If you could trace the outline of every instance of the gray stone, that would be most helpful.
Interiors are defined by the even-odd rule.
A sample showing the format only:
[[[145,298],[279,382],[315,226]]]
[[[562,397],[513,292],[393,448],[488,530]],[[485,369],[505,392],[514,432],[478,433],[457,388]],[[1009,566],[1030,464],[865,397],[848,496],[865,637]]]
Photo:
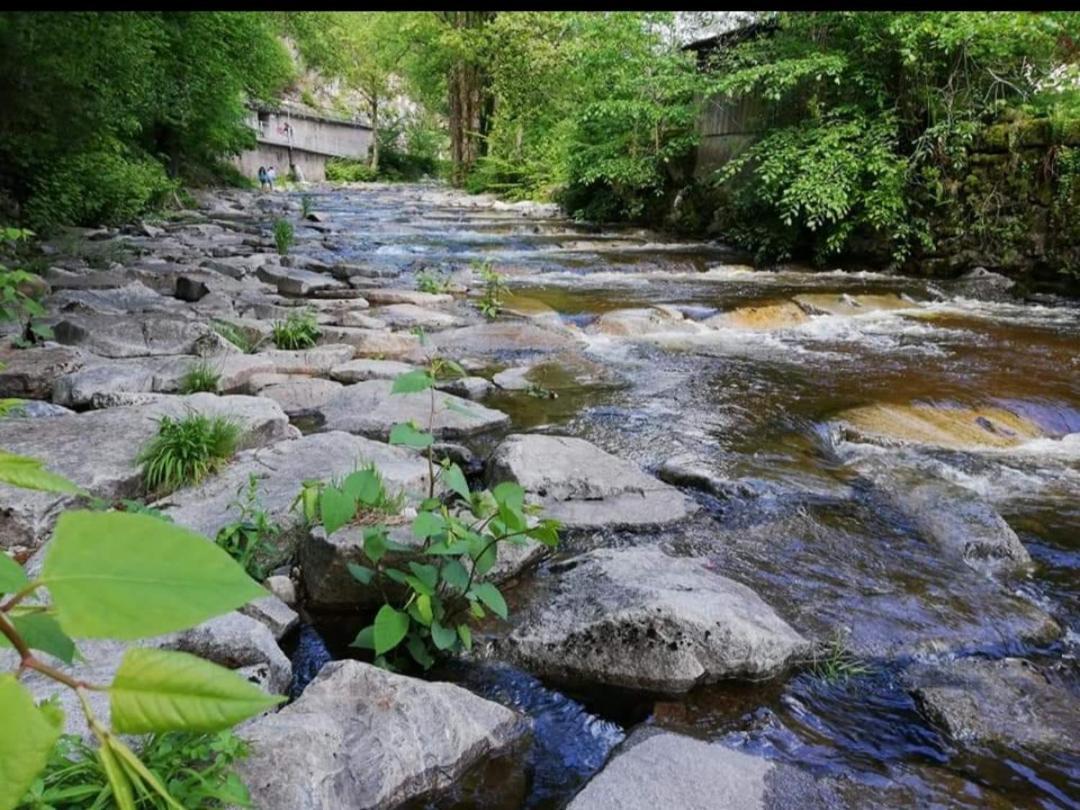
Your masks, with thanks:
[[[677,490],[642,472],[637,466],[611,455],[582,439],[538,434],[519,434],[507,437],[496,449],[489,463],[488,477],[491,482],[514,481],[523,486],[531,500],[543,506],[545,515],[558,519],[569,529],[605,527],[639,528],[666,524],[683,519],[697,508]]]
[[[65,346],[52,345],[45,347],[35,347],[27,349],[4,351],[0,356],[0,397],[14,397],[32,399],[50,399],[57,379],[82,367],[88,358],[81,350]]]
[[[491,382],[481,377],[469,376],[437,382],[436,386],[438,390],[471,400],[478,401],[489,395],[496,388]]]
[[[382,288],[376,288],[366,292],[366,297],[371,304],[380,305],[408,304],[420,307],[451,303],[454,297],[448,294],[428,293],[414,290]]]
[[[391,379],[417,369],[414,365],[395,361],[367,359],[356,359],[333,368],[330,373],[332,379],[344,383],[353,383],[362,382],[373,379]]]
[[[158,423],[162,416],[180,417],[190,412],[233,418],[243,427],[239,448],[257,447],[286,437],[292,430],[285,415],[275,403],[265,399],[235,396],[223,397],[204,393],[183,397],[161,397],[152,403],[40,420],[7,420],[0,422],[0,446],[10,452],[37,458],[49,469],[66,476],[95,496],[111,499],[138,496],[143,490],[142,475],[136,460],[141,449],[158,432]],[[45,539],[59,511],[72,502],[71,496],[0,486],[0,546],[24,545],[35,549]]]
[[[307,295],[318,290],[335,289],[345,289],[346,285],[329,275],[302,269],[284,267],[268,264],[262,264],[256,272],[259,279],[275,285],[279,293],[283,295],[302,296]]]
[[[455,439],[504,427],[509,424],[509,417],[505,413],[440,392],[435,395],[434,419],[431,419],[431,399],[428,391],[406,394],[391,394],[392,382],[388,380],[370,380],[345,387],[321,409],[327,430],[342,430],[386,441],[394,424],[413,420],[425,430],[430,428],[436,436],[446,439]]]
[[[356,356],[383,359],[411,359],[417,357],[421,348],[419,340],[415,335],[401,332],[393,332],[383,329],[372,329],[336,326],[321,326],[322,340],[346,344],[354,348]]]
[[[941,664],[916,665],[906,676],[916,700],[922,711],[954,741],[964,744],[996,744],[1046,750],[1080,751],[1080,708],[1075,691],[1069,688],[1063,677],[1017,657],[993,661],[979,658],[965,658]]]
[[[326,665],[297,701],[275,714],[267,715],[241,726],[237,733],[250,742],[253,754],[238,767],[255,805],[265,810],[325,810],[329,808],[353,808],[357,810],[389,810],[412,798],[447,788],[476,763],[504,752],[529,729],[527,722],[518,714],[449,683],[427,682],[394,674],[357,661],[338,661]]]
[[[277,574],[269,577],[266,582],[266,586],[271,592],[276,597],[288,607],[294,607],[297,603],[297,596],[295,584],[289,576]]]
[[[383,330],[388,329],[388,324],[384,321],[361,312],[351,311],[348,311],[335,315],[332,323],[345,327],[350,327],[373,330]]]
[[[186,319],[156,314],[152,316],[126,316],[120,319],[113,315],[69,315],[53,326],[57,342],[68,345],[76,345],[102,357],[125,358],[167,355],[198,354],[199,339],[217,338],[208,324]]]
[[[340,391],[342,387],[341,383],[318,378],[305,378],[272,384],[259,390],[259,395],[270,399],[278,403],[289,417],[293,417],[315,413]]]
[[[532,366],[515,366],[499,372],[492,377],[492,381],[494,385],[502,389],[507,390],[519,391],[531,389],[535,384],[528,379],[528,374],[532,370]]]
[[[669,306],[654,306],[649,308],[616,310],[604,313],[586,330],[591,333],[633,338],[658,333],[701,333],[709,331],[708,327],[686,318],[679,310]]]
[[[499,320],[455,329],[443,330],[432,335],[430,339],[440,354],[454,356],[471,355],[476,357],[493,358],[512,357],[523,360],[538,358],[548,354],[565,351],[578,346],[580,332],[567,328],[544,328],[533,322],[503,321]]]
[[[275,593],[268,583],[268,587],[271,591],[270,595],[252,601],[240,608],[239,612],[246,616],[258,621],[269,629],[273,635],[274,639],[278,641],[299,623],[299,616],[294,609]],[[291,595],[293,605],[295,603],[295,588]],[[292,584],[288,577],[281,577],[288,582]]]
[[[140,282],[136,281],[117,288],[64,290],[59,291],[48,301],[50,308],[65,313],[88,313],[102,315],[126,315],[142,313],[170,313],[176,310],[176,302]]]
[[[345,476],[367,463],[375,463],[391,491],[421,492],[427,484],[427,462],[413,451],[376,442],[342,432],[326,432],[277,443],[257,450],[238,454],[228,467],[199,486],[178,490],[156,504],[178,523],[211,537],[237,516],[231,505],[253,474],[259,478],[258,493],[261,506],[272,520],[285,524],[296,521],[299,517],[290,510],[304,480],[325,480]]]
[[[637,548],[620,550],[600,549],[556,565],[555,594],[534,609],[501,645],[512,659],[539,675],[564,682],[600,684],[667,693],[684,692],[697,685],[732,678],[758,679],[772,677],[808,651],[810,645],[749,588],[710,569],[706,560],[670,557],[655,549]]]
[[[443,329],[462,325],[467,322],[463,319],[446,313],[433,310],[415,304],[401,303],[382,306],[372,311],[372,315],[393,327],[402,328],[409,328],[420,326],[428,330]]]
[[[37,400],[23,400],[5,415],[9,418],[20,419],[33,419],[50,418],[61,416],[74,415],[75,412],[67,408],[48,402]]]

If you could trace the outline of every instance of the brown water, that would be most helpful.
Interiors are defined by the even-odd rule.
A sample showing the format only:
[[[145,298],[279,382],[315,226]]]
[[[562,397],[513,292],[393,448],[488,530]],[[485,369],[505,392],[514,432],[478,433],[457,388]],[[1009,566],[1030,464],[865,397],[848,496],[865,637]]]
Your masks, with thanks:
[[[1080,756],[956,747],[924,720],[904,687],[903,672],[910,660],[938,654],[1024,655],[1068,667],[1079,685],[1075,654],[1080,614],[1080,437],[1080,401],[1080,310],[1073,304],[1036,305],[1010,299],[991,283],[932,282],[875,273],[751,272],[721,245],[674,243],[641,231],[597,233],[554,218],[472,206],[414,186],[374,191],[316,195],[316,207],[345,225],[326,255],[399,269],[403,286],[423,267],[458,268],[485,257],[511,276],[514,292],[555,311],[548,321],[572,329],[580,342],[577,354],[607,371],[601,380],[554,360],[534,377],[540,391],[499,393],[487,403],[512,415],[516,430],[548,430],[580,436],[652,470],[675,454],[693,453],[726,482],[724,498],[694,493],[706,508],[684,526],[651,535],[598,534],[572,540],[563,553],[603,544],[661,543],[674,552],[711,556],[726,574],[749,585],[803,634],[823,639],[840,632],[870,672],[833,681],[805,672],[762,685],[722,684],[676,700],[558,690],[506,667],[463,668],[439,673],[534,716],[537,726],[531,744],[475,773],[455,792],[417,807],[562,808],[634,724],[645,722],[713,739],[849,782],[892,807],[1080,807]],[[1011,523],[1035,560],[1033,572],[999,580],[977,574],[924,540],[856,468],[875,452],[899,468],[931,471],[984,496]],[[882,449],[847,439],[834,420],[845,409],[881,403],[1003,408],[1038,425],[1048,436],[1004,452],[901,446]],[[777,330],[722,329],[700,337],[669,334],[633,340],[590,333],[597,316],[618,309],[669,303],[696,321],[720,312],[822,294],[903,295],[903,308],[811,317],[801,325]],[[543,570],[511,594],[518,606],[544,597]],[[1060,640],[1043,637],[1038,610],[1050,615],[1067,630]],[[328,632],[345,637],[351,629],[343,624]],[[495,367],[517,362],[492,354]]]

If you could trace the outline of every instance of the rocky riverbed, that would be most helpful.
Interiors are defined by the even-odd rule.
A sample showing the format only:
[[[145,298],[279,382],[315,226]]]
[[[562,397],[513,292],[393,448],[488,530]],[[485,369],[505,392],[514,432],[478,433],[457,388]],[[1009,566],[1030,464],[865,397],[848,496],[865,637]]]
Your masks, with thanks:
[[[239,729],[254,745],[243,771],[259,808],[482,808],[1080,807],[1080,669],[1075,662],[1080,605],[1080,309],[1064,300],[1021,300],[1007,280],[981,271],[946,283],[885,274],[751,268],[720,244],[679,243],[638,229],[600,230],[568,223],[551,207],[466,196],[440,186],[368,186],[312,190],[306,217],[298,194],[203,193],[197,209],[119,230],[79,231],[48,244],[47,315],[56,340],[31,349],[0,349],[0,396],[27,400],[0,422],[0,448],[37,457],[102,499],[145,498],[136,458],[162,417],[193,411],[226,415],[241,424],[241,451],[216,475],[152,504],[180,523],[211,536],[236,517],[233,501],[254,474],[264,510],[292,531],[268,598],[191,631],[146,643],[198,652],[295,700]],[[508,625],[486,625],[479,654],[420,677],[378,671],[347,646],[373,604],[346,568],[360,557],[356,532],[303,532],[290,508],[303,480],[341,476],[370,461],[409,505],[422,497],[427,463],[414,451],[385,443],[393,423],[426,416],[426,395],[390,395],[391,380],[435,353],[458,361],[470,376],[445,383],[433,427],[438,440],[478,484],[514,480],[566,528],[559,551],[518,547],[496,569],[512,607]],[[33,568],[68,497],[0,488],[0,547]],[[315,312],[322,337],[310,350],[274,349],[271,325],[307,308]],[[480,261],[505,274],[511,291],[497,320],[479,313]],[[180,395],[181,378],[200,361],[220,374],[220,393]],[[119,649],[103,641],[83,648],[89,666],[107,678]],[[275,252],[271,227],[280,216],[293,221],[297,241],[285,257]],[[446,292],[420,292],[417,277],[444,272]],[[222,334],[243,334],[247,352]]]

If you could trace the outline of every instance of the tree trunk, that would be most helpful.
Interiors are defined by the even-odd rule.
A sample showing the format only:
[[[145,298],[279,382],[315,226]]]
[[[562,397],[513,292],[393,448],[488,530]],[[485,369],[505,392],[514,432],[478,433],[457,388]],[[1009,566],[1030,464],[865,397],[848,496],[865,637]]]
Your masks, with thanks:
[[[370,105],[372,134],[373,138],[372,143],[370,167],[373,173],[377,173],[379,166],[379,139],[378,118],[379,110],[377,98],[372,100]]]
[[[484,138],[490,119],[492,100],[488,91],[486,72],[476,59],[457,58],[450,68],[448,77],[449,125],[451,142],[452,182],[456,185],[462,185],[478,159],[484,152]],[[444,21],[456,28],[480,29],[494,17],[496,12],[477,11],[473,12],[441,12]]]

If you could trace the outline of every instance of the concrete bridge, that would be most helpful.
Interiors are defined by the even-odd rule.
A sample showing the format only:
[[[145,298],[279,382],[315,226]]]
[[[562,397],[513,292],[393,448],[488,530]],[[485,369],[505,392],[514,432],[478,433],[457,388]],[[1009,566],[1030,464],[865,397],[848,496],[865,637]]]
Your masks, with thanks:
[[[293,165],[303,180],[316,182],[324,180],[327,159],[334,157],[366,160],[374,137],[372,129],[365,123],[335,117],[292,105],[284,105],[279,109],[258,108],[251,110],[248,123],[256,133],[257,143],[256,148],[243,152],[234,162],[245,175],[254,179],[260,166],[275,166],[279,178],[284,178]]]

